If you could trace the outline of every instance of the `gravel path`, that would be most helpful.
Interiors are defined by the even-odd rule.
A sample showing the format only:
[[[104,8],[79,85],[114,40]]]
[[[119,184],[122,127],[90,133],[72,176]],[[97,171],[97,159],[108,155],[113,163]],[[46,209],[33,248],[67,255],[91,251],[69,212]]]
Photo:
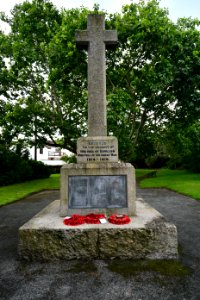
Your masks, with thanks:
[[[12,204],[0,208],[0,299],[24,300],[51,299],[100,300],[116,300],[120,299],[127,300],[151,300],[156,299],[163,300],[167,299],[171,300],[182,299],[200,300],[200,202],[185,196],[163,189],[138,189],[136,193],[163,214],[166,218],[177,226],[179,239],[180,251],[180,262],[191,272],[186,276],[173,276],[150,271],[137,272],[129,276],[124,270],[123,275],[110,270],[108,261],[93,261],[89,262],[83,261],[79,262],[75,261],[65,262],[67,261],[47,263],[18,261],[17,252],[17,240],[18,228],[53,200],[59,198],[59,191],[43,192]],[[116,260],[116,265],[119,264]]]

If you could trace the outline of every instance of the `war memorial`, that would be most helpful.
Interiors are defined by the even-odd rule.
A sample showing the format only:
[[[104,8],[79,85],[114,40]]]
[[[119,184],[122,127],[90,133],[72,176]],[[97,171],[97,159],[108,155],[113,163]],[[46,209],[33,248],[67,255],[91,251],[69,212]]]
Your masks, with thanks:
[[[177,232],[175,225],[168,223],[160,213],[148,205],[141,199],[136,199],[135,169],[131,164],[120,162],[118,155],[118,142],[116,137],[107,135],[106,96],[106,79],[105,50],[117,46],[117,30],[105,30],[105,16],[101,14],[89,14],[88,19],[87,30],[76,31],[76,40],[77,48],[88,50],[88,137],[80,137],[77,141],[77,163],[64,165],[61,170],[61,178],[60,199],[53,202],[19,229],[19,236],[18,251],[21,258],[30,260],[85,259],[109,259],[113,258],[130,259],[173,259],[178,257]],[[103,222],[99,224],[83,224],[72,226],[64,224],[64,218],[69,219],[76,215],[84,216],[89,214],[103,214],[105,217]],[[114,215],[118,219],[128,216],[129,220],[126,224],[119,223],[115,224],[109,222],[109,217]]]

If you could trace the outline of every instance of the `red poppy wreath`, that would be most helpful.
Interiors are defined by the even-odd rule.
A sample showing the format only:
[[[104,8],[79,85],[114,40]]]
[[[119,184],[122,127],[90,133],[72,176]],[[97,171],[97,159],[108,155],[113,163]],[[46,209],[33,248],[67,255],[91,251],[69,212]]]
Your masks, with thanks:
[[[104,219],[106,218],[104,214],[96,214],[92,213],[85,216],[85,223],[90,224],[98,224],[102,223],[100,221],[100,219]]]
[[[74,226],[84,224],[85,220],[85,217],[77,214],[75,214],[70,217],[63,218],[65,219],[63,221],[65,225],[69,225]]]
[[[108,218],[108,221],[113,224],[120,225],[128,224],[131,220],[130,219],[127,215],[121,214],[123,215],[114,214],[112,215]]]

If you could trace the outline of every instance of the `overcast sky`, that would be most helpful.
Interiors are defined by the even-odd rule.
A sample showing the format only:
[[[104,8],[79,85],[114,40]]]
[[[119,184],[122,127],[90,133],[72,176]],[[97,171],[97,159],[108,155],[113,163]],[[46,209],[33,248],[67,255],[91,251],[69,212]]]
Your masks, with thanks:
[[[178,17],[191,17],[195,18],[196,17],[200,19],[200,0],[160,0],[160,5],[169,9],[169,15],[172,20],[176,21]],[[102,9],[108,12],[113,13],[121,10],[121,7],[125,4],[129,4],[132,2],[138,2],[138,0],[52,0],[55,6],[59,8],[63,7],[66,8],[72,8],[79,7],[82,5],[91,9],[93,8],[95,2],[100,5],[100,9]],[[17,4],[24,2],[23,0],[0,0],[0,11],[4,11],[8,14],[11,9]]]

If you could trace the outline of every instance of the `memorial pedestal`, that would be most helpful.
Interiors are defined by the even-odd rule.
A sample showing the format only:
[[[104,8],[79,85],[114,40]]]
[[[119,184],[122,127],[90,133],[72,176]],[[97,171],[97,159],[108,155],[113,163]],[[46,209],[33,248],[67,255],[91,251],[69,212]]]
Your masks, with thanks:
[[[135,202],[136,198],[135,181],[135,171],[133,166],[128,163],[102,163],[90,163],[68,164],[63,166],[61,170],[61,192],[60,215],[61,216],[71,215],[75,213],[79,214],[96,213],[105,213],[109,215],[114,213],[121,214],[127,214],[132,217],[135,213]]]

